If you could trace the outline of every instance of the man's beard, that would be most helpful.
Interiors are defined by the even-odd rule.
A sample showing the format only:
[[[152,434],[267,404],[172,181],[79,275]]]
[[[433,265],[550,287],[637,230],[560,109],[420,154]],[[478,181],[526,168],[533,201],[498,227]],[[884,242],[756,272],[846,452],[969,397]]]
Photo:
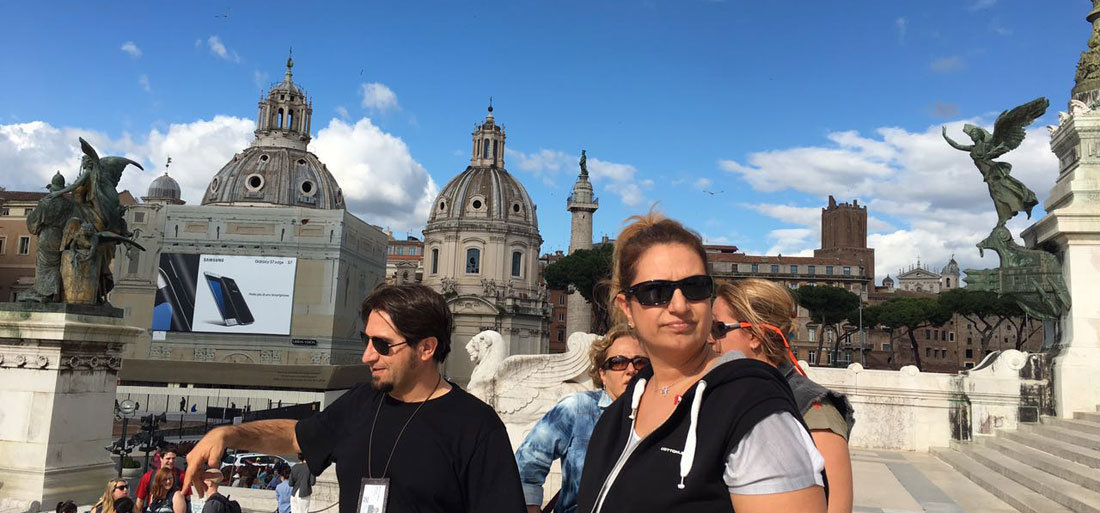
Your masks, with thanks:
[[[383,383],[378,378],[372,378],[372,383],[373,387],[380,392],[385,393],[391,392],[394,388],[394,384],[392,381]]]

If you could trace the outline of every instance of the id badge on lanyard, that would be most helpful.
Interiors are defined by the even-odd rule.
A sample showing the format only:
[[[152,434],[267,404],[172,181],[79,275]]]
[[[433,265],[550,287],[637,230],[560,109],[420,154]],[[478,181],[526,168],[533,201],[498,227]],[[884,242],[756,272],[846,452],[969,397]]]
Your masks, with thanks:
[[[385,513],[388,496],[390,478],[384,478],[374,479],[368,478],[362,478],[361,483],[357,513]]]

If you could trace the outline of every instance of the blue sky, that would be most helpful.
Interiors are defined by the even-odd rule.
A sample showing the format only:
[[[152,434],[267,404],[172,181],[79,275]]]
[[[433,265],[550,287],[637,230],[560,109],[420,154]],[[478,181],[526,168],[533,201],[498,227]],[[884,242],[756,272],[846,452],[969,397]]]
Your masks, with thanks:
[[[39,188],[57,168],[75,175],[76,135],[86,135],[105,153],[126,154],[147,164],[148,172],[128,171],[122,184],[142,192],[171,153],[173,174],[184,186],[185,198],[195,203],[209,179],[233,154],[248,144],[260,91],[281,78],[289,46],[294,48],[294,78],[314,99],[313,149],[345,187],[351,209],[369,222],[418,235],[433,194],[468,164],[471,127],[483,118],[489,96],[508,134],[507,168],[525,184],[539,208],[544,253],[568,246],[568,219],[564,206],[581,148],[587,149],[600,203],[594,233],[614,235],[624,218],[659,201],[661,210],[701,232],[710,242],[734,244],[751,253],[803,254],[818,245],[818,217],[828,195],[869,205],[879,279],[918,258],[939,267],[954,253],[963,266],[996,266],[996,260],[979,261],[974,245],[996,222],[985,188],[968,158],[937,139],[942,124],[958,139],[963,121],[990,125],[998,112],[1041,95],[1051,99],[1052,109],[1033,126],[1023,147],[1007,155],[1017,175],[1044,201],[1057,171],[1046,128],[1067,103],[1077,59],[1089,36],[1088,2],[1038,2],[1027,0],[772,2],[681,0],[590,2],[516,0],[507,2],[329,2],[319,9],[303,2],[209,2],[13,3],[4,7],[5,76],[0,97],[0,184],[15,189]]]

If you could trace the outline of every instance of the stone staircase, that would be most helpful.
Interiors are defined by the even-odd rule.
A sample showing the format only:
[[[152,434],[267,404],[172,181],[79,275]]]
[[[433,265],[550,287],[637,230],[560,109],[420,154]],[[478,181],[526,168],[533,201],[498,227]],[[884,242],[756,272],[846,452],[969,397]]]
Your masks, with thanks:
[[[954,443],[951,448],[934,449],[933,453],[965,476],[1023,513],[1100,513],[1100,406],[1096,412],[1075,412],[1072,420],[1042,416],[1041,423],[1020,423],[1017,431],[999,431],[995,437],[983,437],[976,441]]]

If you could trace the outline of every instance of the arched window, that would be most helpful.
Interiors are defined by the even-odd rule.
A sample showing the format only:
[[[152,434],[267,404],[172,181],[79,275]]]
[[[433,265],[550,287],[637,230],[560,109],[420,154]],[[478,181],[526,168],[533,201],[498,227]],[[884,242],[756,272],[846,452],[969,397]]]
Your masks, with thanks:
[[[287,127],[285,127],[289,130],[293,130],[294,128],[294,112],[292,109],[288,111],[288,118]]]
[[[497,156],[497,145],[498,141],[497,140],[493,140],[492,149],[492,156],[495,160]]]
[[[488,138],[485,138],[482,147],[482,158],[485,159],[489,158],[490,147],[489,140]]]
[[[512,253],[512,264],[511,275],[514,277],[521,277],[522,252],[516,251]]]
[[[946,278],[946,288],[950,288],[951,287],[950,278]]]
[[[466,253],[466,273],[471,274],[480,274],[480,250],[477,248],[469,248]]]
[[[284,116],[284,112],[282,108],[278,109],[277,114],[278,119],[277,128],[281,129],[283,128]]]
[[[438,265],[439,251],[437,247],[432,249],[431,269],[431,273],[434,274],[438,273]]]

